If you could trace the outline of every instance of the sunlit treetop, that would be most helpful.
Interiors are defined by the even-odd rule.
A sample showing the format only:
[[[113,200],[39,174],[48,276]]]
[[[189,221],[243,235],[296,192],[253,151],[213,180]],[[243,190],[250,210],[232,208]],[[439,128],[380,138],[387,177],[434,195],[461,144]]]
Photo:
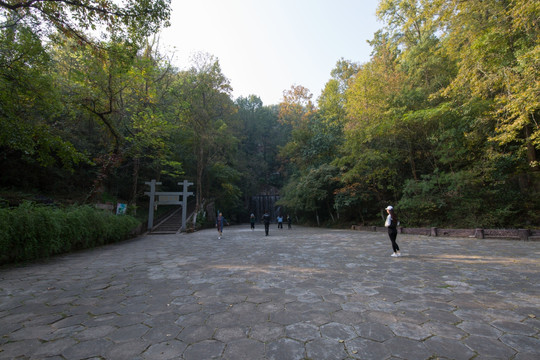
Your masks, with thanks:
[[[18,23],[25,23],[42,35],[50,34],[56,30],[66,36],[87,43],[95,43],[94,36],[106,41],[112,37],[121,38],[131,38],[144,37],[156,32],[160,27],[167,26],[170,15],[170,0],[51,0],[0,0],[0,29],[16,25]]]

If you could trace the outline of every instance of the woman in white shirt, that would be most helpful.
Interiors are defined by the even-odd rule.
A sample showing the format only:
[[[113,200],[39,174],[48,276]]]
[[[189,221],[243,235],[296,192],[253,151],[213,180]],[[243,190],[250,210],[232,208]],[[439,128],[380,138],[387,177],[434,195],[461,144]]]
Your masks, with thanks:
[[[398,245],[396,241],[397,233],[397,226],[400,224],[392,206],[388,206],[385,210],[387,211],[388,215],[384,226],[388,228],[388,232],[392,245],[393,252],[391,256],[396,257],[401,256],[400,250]]]

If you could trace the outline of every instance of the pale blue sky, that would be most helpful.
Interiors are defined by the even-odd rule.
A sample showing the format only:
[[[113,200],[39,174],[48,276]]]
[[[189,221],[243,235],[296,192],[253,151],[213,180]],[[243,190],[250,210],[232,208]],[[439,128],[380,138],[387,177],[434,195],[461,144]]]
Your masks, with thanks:
[[[283,90],[288,90],[293,85],[301,85],[311,90],[315,101],[330,78],[330,73],[340,58],[360,63],[368,62],[372,50],[367,42],[382,25],[374,16],[379,0],[182,0],[172,0],[171,27],[165,29],[161,36],[161,42],[169,54],[175,53],[174,64],[181,68],[189,68],[191,55],[196,52],[206,52],[218,58],[224,75],[229,79],[233,88],[233,97],[256,95],[260,97],[265,105],[277,104],[283,99]]]

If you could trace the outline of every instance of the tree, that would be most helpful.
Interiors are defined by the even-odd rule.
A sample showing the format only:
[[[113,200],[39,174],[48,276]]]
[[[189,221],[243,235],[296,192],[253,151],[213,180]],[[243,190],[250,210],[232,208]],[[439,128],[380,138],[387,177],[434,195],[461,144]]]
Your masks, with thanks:
[[[511,179],[523,170],[523,162],[518,153],[527,154],[529,164],[536,164],[533,129],[528,122],[537,110],[537,100],[529,97],[538,73],[530,67],[525,76],[530,81],[523,81],[516,59],[537,45],[538,34],[523,21],[538,13],[538,7],[524,2],[494,1],[388,1],[381,2],[378,13],[387,21],[388,38],[399,51],[396,64],[404,76],[399,91],[395,93],[388,107],[392,114],[397,149],[409,149],[407,157],[411,166],[412,178],[403,177],[404,195],[399,204],[419,222],[429,213],[433,221],[464,223],[469,219],[485,224],[489,222],[497,226],[513,216],[520,205],[514,200],[523,201],[523,193],[516,192],[516,181]],[[484,212],[475,205],[488,202],[498,215],[498,220],[482,218]],[[510,102],[516,105],[525,99],[530,106],[519,105],[510,110]],[[534,57],[528,56],[529,61],[522,62],[527,67],[535,62]],[[458,214],[456,208],[466,209],[467,218]],[[403,154],[396,153],[397,158],[404,158]]]
[[[494,100],[488,116],[496,121],[495,127],[496,133],[490,138],[501,145],[519,144],[533,172],[540,170],[537,159],[537,153],[540,148],[540,128],[537,119],[540,114],[540,88],[538,84],[540,57],[540,32],[539,27],[540,7],[538,3],[524,0],[510,1],[477,1],[453,1],[446,3],[437,3],[436,11],[441,14],[439,27],[444,33],[444,38],[448,52],[459,64],[457,76],[447,89],[446,94],[456,96],[463,96],[467,92],[464,98],[473,100],[477,98]]]
[[[130,0],[124,1],[122,6],[113,0],[0,0],[0,16],[7,18],[0,27],[9,27],[20,22],[24,22],[31,25],[38,32],[38,28],[42,26],[51,28],[66,37],[75,39],[80,42],[90,44],[97,45],[96,40],[89,36],[87,32],[99,30],[103,39],[107,41],[113,40],[112,36],[126,40],[143,39],[156,32],[163,24],[167,27],[170,14],[170,0],[157,0],[153,1],[141,0]]]
[[[243,192],[245,196],[244,201],[245,205],[249,208],[250,197],[263,192],[270,187],[278,187],[282,184],[275,180],[282,179],[273,176],[281,171],[277,156],[279,147],[285,144],[288,139],[287,131],[289,127],[278,123],[278,115],[275,108],[264,106],[259,97],[252,95],[246,98],[240,97],[235,101],[241,126],[238,132],[240,143],[236,165],[242,174],[243,181],[241,181]]]
[[[178,100],[176,110],[181,127],[181,131],[188,133],[192,145],[192,149],[196,163],[195,177],[196,185],[196,206],[199,211],[203,205],[203,199],[207,199],[210,194],[209,170],[212,165],[224,159],[225,152],[236,143],[236,138],[230,131],[228,122],[235,111],[230,95],[231,88],[228,80],[221,71],[219,61],[209,54],[200,53],[195,56],[193,66],[188,70],[179,74],[173,88],[173,95]]]
[[[171,126],[166,117],[167,109],[166,104],[162,103],[167,86],[163,84],[169,75],[170,68],[159,59],[159,55],[152,52],[150,42],[143,50],[123,42],[103,44],[104,51],[96,51],[92,46],[78,46],[68,39],[64,42],[58,42],[53,53],[57,66],[55,75],[58,87],[63,93],[67,110],[63,113],[63,120],[70,130],[72,137],[91,154],[96,165],[96,172],[88,198],[92,199],[104,191],[106,184],[112,176],[120,176],[114,180],[131,185],[131,191],[123,191],[121,196],[131,204],[135,205],[138,193],[138,183],[141,161],[147,161],[148,176],[156,177],[168,161],[169,145],[166,141],[169,134]],[[117,175],[117,169],[121,166],[129,166],[133,169],[131,178],[125,176],[125,170]],[[98,125],[89,132],[84,129],[86,121]]]
[[[293,129],[301,127],[305,121],[315,109],[311,99],[313,95],[311,93],[308,89],[300,85],[291,86],[291,88],[283,92],[283,100],[279,105],[279,118],[282,123],[290,125]]]
[[[333,195],[338,183],[338,168],[326,164],[311,169],[300,176],[293,176],[283,189],[283,194],[281,198],[277,203],[284,206],[291,211],[306,214],[314,214],[316,221],[319,226],[321,212],[335,220],[332,212],[334,208],[333,203],[334,196]]]
[[[324,92],[319,99],[322,109],[317,110],[311,102],[311,94],[303,87],[292,87],[290,91],[285,93],[284,100],[280,105],[280,122],[291,126],[290,140],[280,149],[280,157],[289,163],[289,180],[281,193],[281,199],[278,203],[293,211],[312,213],[320,224],[320,214],[334,218],[333,193],[337,183],[337,169],[330,164],[334,158],[342,141],[342,125],[345,114],[344,105],[344,98],[340,84],[347,81],[345,75],[328,82]],[[348,68],[343,63],[341,69]]]
[[[327,124],[331,124],[333,126],[343,126],[346,119],[346,99],[345,95],[352,80],[358,71],[359,65],[343,59],[340,59],[336,64],[335,68],[331,72],[331,78],[326,84],[320,96],[317,101],[319,111]]]
[[[302,149],[306,147],[313,135],[309,125],[316,113],[316,110],[311,100],[312,96],[308,89],[302,86],[291,86],[290,90],[284,91],[283,101],[279,105],[279,122],[291,128],[291,139],[280,151],[280,157],[291,162],[298,168],[307,166],[309,165],[304,163],[305,158],[302,153]]]
[[[184,173],[180,156],[173,151],[170,136],[174,128],[172,111],[172,107],[167,96],[174,73],[170,63],[158,52],[156,42],[147,41],[146,45],[137,55],[127,78],[129,86],[123,94],[123,112],[122,117],[130,120],[125,124],[126,136],[126,147],[124,157],[130,159],[132,163],[132,190],[129,202],[134,206],[138,196],[139,176],[142,168],[148,170],[155,169],[153,177],[159,177],[159,172],[177,178]]]
[[[360,66],[357,72],[351,79],[345,93],[347,118],[344,127],[344,141],[341,154],[333,163],[341,169],[342,186],[336,192],[337,199],[336,206],[339,211],[352,211],[354,217],[358,212],[353,208],[361,208],[368,213],[374,213],[386,199],[399,197],[398,190],[395,185],[399,183],[400,158],[397,152],[395,135],[397,131],[396,118],[392,111],[392,101],[402,88],[405,75],[397,66],[399,53],[385,33],[378,32],[372,42],[375,50],[371,61]]]
[[[116,119],[111,119],[119,107],[120,73],[126,69],[113,68],[121,63],[127,64],[126,59],[134,57],[143,39],[155,32],[163,25],[168,25],[170,0],[149,1],[143,0],[128,0],[121,6],[114,1],[88,0],[81,1],[33,0],[17,1],[0,1],[0,28],[2,32],[2,56],[7,54],[0,66],[6,65],[5,90],[12,88],[21,95],[18,101],[12,90],[1,107],[16,117],[10,115],[2,116],[2,134],[9,135],[11,144],[8,149],[25,148],[25,161],[36,161],[44,167],[60,161],[66,166],[71,167],[86,158],[73,145],[82,141],[68,131],[65,127],[81,106],[101,120],[115,144],[112,157],[96,155],[94,159],[102,159],[104,166],[98,178],[102,178],[109,168],[120,159],[119,153],[126,135],[118,129]],[[89,54],[87,58],[69,57],[69,64],[57,59],[65,42],[69,48],[69,52]],[[110,65],[107,80],[100,76],[104,73],[90,59],[100,59],[102,64]],[[47,34],[50,39],[46,42],[51,48],[43,48],[42,42]],[[36,111],[33,115],[21,112],[22,108]],[[26,140],[12,132],[19,130],[25,134]],[[18,68],[28,73],[30,81],[25,81],[25,76]],[[54,62],[49,61],[51,50],[55,53]],[[78,103],[65,102],[73,96]],[[74,80],[73,84],[61,81],[69,78]],[[103,93],[110,92],[103,103]],[[61,91],[70,90],[62,94],[67,96],[61,97]],[[97,75],[91,79],[88,74]]]
[[[57,117],[62,107],[62,102],[58,91],[54,86],[54,80],[51,74],[52,63],[49,55],[43,47],[39,38],[27,26],[17,25],[0,31],[0,148],[5,158],[19,159],[27,163],[33,163],[43,167],[54,166],[60,166],[70,169],[80,162],[86,160],[84,155],[75,149],[72,143],[64,139],[62,131],[57,122]]]

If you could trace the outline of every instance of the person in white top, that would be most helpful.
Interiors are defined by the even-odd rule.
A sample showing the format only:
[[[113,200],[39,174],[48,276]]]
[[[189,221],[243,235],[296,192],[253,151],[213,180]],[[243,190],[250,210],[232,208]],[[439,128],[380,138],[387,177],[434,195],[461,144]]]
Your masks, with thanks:
[[[398,219],[394,211],[393,206],[388,206],[385,210],[387,211],[388,215],[386,219],[385,225],[388,229],[388,234],[392,244],[393,254],[390,256],[395,257],[401,256],[400,250],[398,245],[396,241],[397,233],[397,227],[399,223]]]

